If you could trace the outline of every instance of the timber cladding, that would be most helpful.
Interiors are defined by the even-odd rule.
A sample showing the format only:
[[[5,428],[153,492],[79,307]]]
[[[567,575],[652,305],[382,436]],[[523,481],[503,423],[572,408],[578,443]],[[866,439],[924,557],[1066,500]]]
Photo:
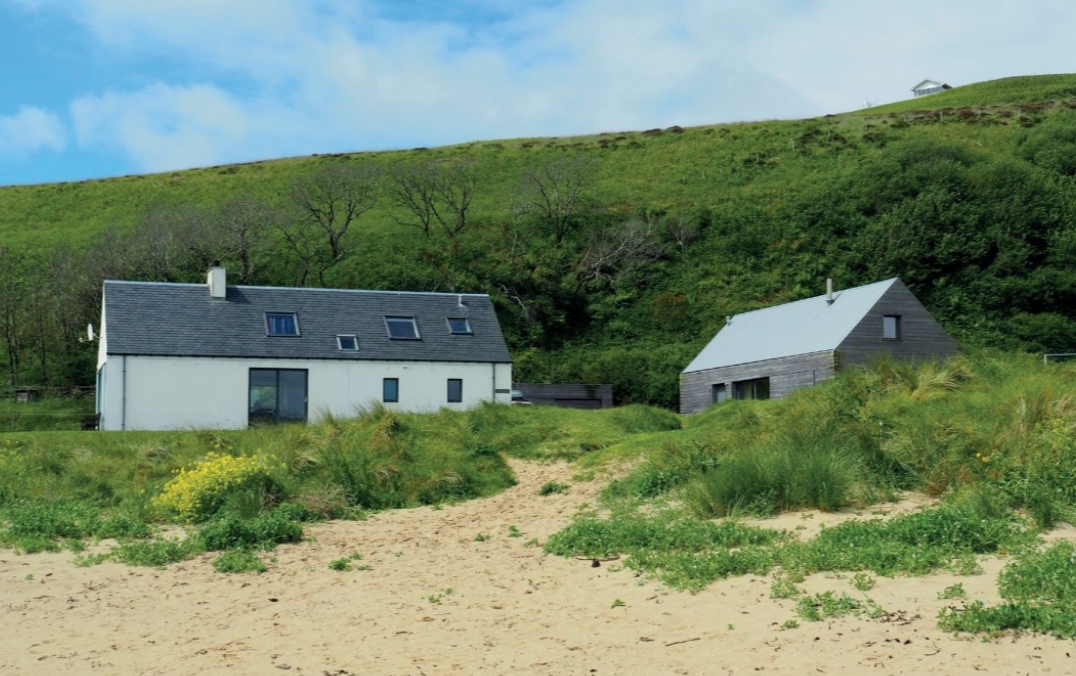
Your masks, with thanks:
[[[856,365],[865,365],[879,357],[886,356],[901,360],[944,359],[959,354],[959,348],[906,286],[898,280],[892,286],[864,316],[837,348],[839,368]],[[883,339],[883,316],[900,316],[900,338],[895,340]]]
[[[684,414],[700,412],[714,403],[713,395],[714,385],[723,384],[728,397],[732,399],[735,383],[760,378],[769,378],[769,398],[780,398],[797,389],[810,386],[832,377],[835,371],[833,350],[816,352],[687,373],[681,374],[681,391],[680,412]]]

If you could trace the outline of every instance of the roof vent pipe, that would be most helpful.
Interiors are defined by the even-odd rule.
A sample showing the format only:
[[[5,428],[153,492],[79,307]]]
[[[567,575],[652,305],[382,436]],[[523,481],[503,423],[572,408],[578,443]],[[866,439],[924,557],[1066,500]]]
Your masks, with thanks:
[[[827,290],[826,295],[826,300],[827,304],[831,304],[835,301],[834,296],[833,282],[832,278],[827,278],[826,283]]]
[[[209,270],[207,276],[207,284],[211,297],[222,299],[226,298],[226,273],[225,268],[221,267],[219,262],[214,262],[214,264]]]

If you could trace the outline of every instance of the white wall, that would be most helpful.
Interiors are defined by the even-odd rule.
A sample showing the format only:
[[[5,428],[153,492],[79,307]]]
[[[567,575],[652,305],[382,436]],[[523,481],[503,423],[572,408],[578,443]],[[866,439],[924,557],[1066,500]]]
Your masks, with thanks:
[[[308,419],[315,422],[327,412],[339,417],[352,417],[360,410],[382,400],[383,378],[399,378],[399,402],[386,404],[387,408],[414,412],[470,408],[485,401],[510,402],[511,364],[470,363],[270,360],[213,358],[126,357],[113,355],[107,358],[101,430],[246,428],[248,419],[249,373],[250,368],[307,369]],[[451,378],[463,379],[463,403],[447,404],[447,380]],[[497,388],[506,392],[495,395]]]

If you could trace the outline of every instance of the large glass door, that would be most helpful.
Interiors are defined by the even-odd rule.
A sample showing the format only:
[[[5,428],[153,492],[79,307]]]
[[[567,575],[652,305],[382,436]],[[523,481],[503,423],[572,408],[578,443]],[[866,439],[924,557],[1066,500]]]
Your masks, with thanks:
[[[284,422],[305,422],[307,418],[307,371],[296,369],[250,369],[249,377],[248,424]]]

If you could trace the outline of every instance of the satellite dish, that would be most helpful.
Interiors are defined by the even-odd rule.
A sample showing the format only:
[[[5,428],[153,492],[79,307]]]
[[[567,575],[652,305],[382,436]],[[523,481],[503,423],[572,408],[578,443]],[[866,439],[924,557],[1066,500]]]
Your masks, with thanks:
[[[95,340],[95,334],[94,329],[92,323],[87,324],[87,332],[88,340],[91,341]]]

